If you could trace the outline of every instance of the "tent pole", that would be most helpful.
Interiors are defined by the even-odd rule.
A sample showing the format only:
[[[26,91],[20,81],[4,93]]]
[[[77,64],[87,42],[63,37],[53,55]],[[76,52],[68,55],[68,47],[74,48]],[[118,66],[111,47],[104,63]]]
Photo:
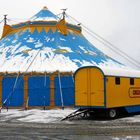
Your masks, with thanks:
[[[25,110],[29,110],[28,109],[29,98],[28,96],[25,108]]]
[[[60,73],[58,73],[59,82],[60,92],[61,97],[62,109],[64,109],[64,103],[63,99],[62,90],[61,80]]]
[[[15,81],[13,88],[13,92],[14,91],[17,85],[17,83],[19,76],[19,72],[18,74]]]
[[[73,83],[74,83],[74,79],[73,74],[71,74]]]
[[[43,109],[46,110],[45,105],[46,107],[45,97],[45,95],[43,99],[44,99],[44,105]]]

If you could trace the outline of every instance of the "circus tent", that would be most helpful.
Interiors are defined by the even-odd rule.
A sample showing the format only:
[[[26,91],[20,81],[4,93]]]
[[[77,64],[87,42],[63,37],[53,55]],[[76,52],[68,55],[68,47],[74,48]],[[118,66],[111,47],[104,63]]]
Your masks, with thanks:
[[[1,40],[0,41],[0,95],[0,106],[19,107],[42,107],[42,106],[50,108],[57,107],[65,107],[74,106],[74,79],[73,74],[79,67],[88,66],[97,66],[102,67],[106,66],[111,67],[123,67],[123,64],[111,58],[105,54],[88,41],[82,33],[82,27],[79,25],[75,25],[68,22],[67,21],[64,16],[61,18],[54,14],[46,7],[45,7],[27,21],[13,25],[9,25],[5,23]]]

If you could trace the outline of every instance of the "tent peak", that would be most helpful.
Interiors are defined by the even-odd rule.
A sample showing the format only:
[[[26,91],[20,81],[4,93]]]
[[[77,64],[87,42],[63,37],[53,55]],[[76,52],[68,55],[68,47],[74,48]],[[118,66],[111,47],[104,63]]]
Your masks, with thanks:
[[[44,11],[45,10],[49,8],[46,6],[43,7]]]
[[[33,21],[37,21],[41,20],[46,21],[57,21],[58,19],[59,18],[46,7],[48,6],[44,6],[43,9],[42,9],[36,14],[32,17],[31,18],[30,20]]]

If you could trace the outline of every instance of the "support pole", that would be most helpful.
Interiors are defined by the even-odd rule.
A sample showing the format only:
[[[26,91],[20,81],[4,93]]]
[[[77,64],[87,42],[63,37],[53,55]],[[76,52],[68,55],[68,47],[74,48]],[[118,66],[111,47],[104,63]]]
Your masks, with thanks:
[[[17,86],[18,78],[19,80],[19,74],[21,73],[18,73],[13,87],[13,92],[14,92]]]
[[[25,108],[25,110],[28,110],[28,105],[29,107],[28,103],[29,105],[29,98],[28,96]]]
[[[54,83],[55,75],[53,73],[50,77],[50,108],[54,108],[55,107],[54,98]]]
[[[73,83],[74,83],[74,78],[73,73],[71,74]]]
[[[63,18],[64,20],[66,16],[66,12],[67,8],[65,9],[60,9],[64,12],[62,12]]]
[[[7,25],[7,15],[4,15],[4,25]]]
[[[59,83],[60,91],[61,99],[62,109],[64,109],[64,103],[63,98],[62,89],[61,80],[60,73],[58,73]]]
[[[28,95],[28,76],[24,76],[24,108],[27,109]]]
[[[43,100],[44,104],[44,105],[43,109],[46,110],[46,102],[45,101],[46,99],[44,95],[43,99],[44,101]]]
[[[2,84],[3,76],[0,76],[0,108],[2,108]]]

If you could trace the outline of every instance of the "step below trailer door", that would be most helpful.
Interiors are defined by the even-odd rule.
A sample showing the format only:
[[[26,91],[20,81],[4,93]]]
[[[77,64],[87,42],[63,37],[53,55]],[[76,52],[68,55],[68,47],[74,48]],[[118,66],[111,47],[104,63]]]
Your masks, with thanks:
[[[78,106],[104,106],[104,78],[103,74],[100,69],[93,67],[87,67],[89,68],[85,68],[79,69],[75,75],[75,105]]]

